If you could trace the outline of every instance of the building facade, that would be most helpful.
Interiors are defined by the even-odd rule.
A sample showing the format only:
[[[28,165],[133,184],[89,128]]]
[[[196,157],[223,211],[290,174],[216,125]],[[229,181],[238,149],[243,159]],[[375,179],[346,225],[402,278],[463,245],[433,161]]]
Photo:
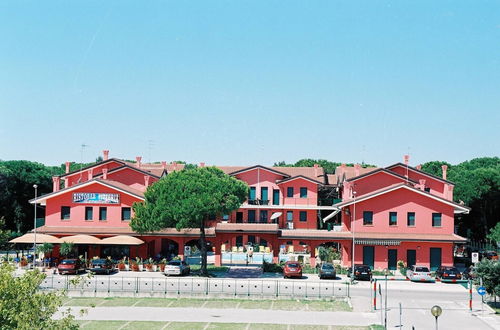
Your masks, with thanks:
[[[312,266],[316,265],[318,248],[323,245],[336,247],[340,253],[342,266],[350,266],[354,256],[354,262],[367,264],[375,268],[395,268],[398,260],[430,266],[453,264],[453,248],[455,243],[462,243],[466,240],[454,234],[454,214],[469,212],[468,208],[453,202],[453,183],[446,180],[446,168],[443,178],[433,177],[410,165],[400,163],[384,168],[370,168],[339,166],[334,174],[325,174],[323,169],[317,165],[312,167],[218,166],[225,173],[247,183],[249,187],[249,196],[239,209],[229,214],[215,216],[209,222],[206,234],[216,266],[225,263],[224,255],[242,253],[246,246],[255,246],[275,262],[300,257]],[[108,157],[108,151],[104,151],[102,162],[70,173],[68,162],[66,174],[53,178],[53,192],[30,201],[44,206],[46,210],[45,225],[37,229],[38,233],[48,234],[76,244],[79,254],[88,256],[137,257],[159,257],[184,256],[185,246],[198,245],[199,229],[167,229],[145,235],[134,233],[128,224],[133,216],[132,204],[144,202],[144,190],[163,176],[183,169],[183,165],[174,163],[144,164],[138,156],[135,163]],[[355,248],[352,254],[353,240]]]

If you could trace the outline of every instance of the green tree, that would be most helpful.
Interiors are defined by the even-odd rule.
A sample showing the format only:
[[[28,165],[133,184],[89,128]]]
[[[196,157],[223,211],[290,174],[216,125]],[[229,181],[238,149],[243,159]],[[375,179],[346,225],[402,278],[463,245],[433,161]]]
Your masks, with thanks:
[[[64,242],[60,244],[60,247],[59,252],[61,256],[67,257],[72,255],[74,251],[74,244],[70,242]]]
[[[248,195],[248,186],[243,182],[225,174],[220,170],[214,167],[203,167],[174,172],[161,179],[149,187],[145,193],[145,202],[133,204],[134,216],[130,225],[133,230],[139,233],[147,233],[174,227],[178,230],[185,228],[200,228],[201,258],[202,259],[201,272],[203,276],[207,276],[207,256],[205,232],[205,228],[210,217],[216,215],[228,214],[234,210],[239,208]]]
[[[500,222],[497,222],[496,226],[492,228],[491,227],[489,235],[487,236],[488,238],[489,239],[493,241],[498,245],[500,244]]]
[[[479,278],[482,278],[482,283],[488,293],[494,298],[496,303],[496,296],[500,294],[500,263],[496,260],[489,260],[484,257],[481,262],[477,264],[476,271],[477,277],[476,284],[479,284]]]
[[[14,267],[8,264],[0,264],[0,327],[3,329],[19,329],[23,330],[40,329],[79,329],[78,325],[74,321],[74,317],[68,313],[64,313],[63,317],[57,320],[51,318],[62,305],[64,296],[63,292],[41,292],[37,289],[45,277],[45,275],[36,270],[27,272],[21,276],[15,276],[14,271]]]

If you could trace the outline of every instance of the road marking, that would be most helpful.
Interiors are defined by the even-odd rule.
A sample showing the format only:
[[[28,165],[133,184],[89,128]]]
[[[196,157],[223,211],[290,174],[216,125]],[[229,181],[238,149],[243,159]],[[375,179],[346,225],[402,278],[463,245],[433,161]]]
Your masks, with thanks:
[[[241,301],[237,303],[235,307],[237,309],[238,309],[241,303]]]
[[[131,307],[133,307],[137,305],[137,304],[143,300],[140,299],[136,301]]]
[[[249,329],[251,324],[249,322],[245,328],[245,330],[248,330]]]
[[[174,302],[176,300],[171,300],[167,305],[166,307],[170,307]]]
[[[127,322],[118,328],[118,330],[122,329],[127,326],[132,322],[130,321]]]
[[[271,303],[270,310],[272,310],[274,305],[274,300],[272,300]]]
[[[163,330],[167,328],[171,323],[171,321],[170,321],[166,323],[165,324],[160,330]]]
[[[203,330],[205,330],[209,328],[210,324],[210,322],[209,322],[204,326]]]
[[[61,306],[66,306],[66,305],[74,300],[75,299],[70,298],[69,300],[62,304],[64,305]]]
[[[291,330],[291,326],[289,323],[287,326],[287,330]]]
[[[105,303],[107,301],[103,299],[102,301],[95,305],[95,307],[97,307]]]

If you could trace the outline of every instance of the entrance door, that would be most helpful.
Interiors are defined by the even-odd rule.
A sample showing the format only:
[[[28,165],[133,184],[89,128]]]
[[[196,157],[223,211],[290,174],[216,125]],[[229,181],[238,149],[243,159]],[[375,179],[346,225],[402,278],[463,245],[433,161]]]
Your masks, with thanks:
[[[236,222],[238,223],[242,223],[243,221],[243,212],[237,212],[236,215]]]
[[[363,264],[369,266],[372,270],[374,267],[374,246],[363,246]]]
[[[397,268],[397,249],[389,249],[388,252],[388,269],[391,270],[396,270]]]
[[[430,265],[431,271],[435,271],[437,268],[441,266],[441,248],[430,248]]]
[[[409,268],[414,265],[416,264],[416,250],[407,250],[407,268]]]

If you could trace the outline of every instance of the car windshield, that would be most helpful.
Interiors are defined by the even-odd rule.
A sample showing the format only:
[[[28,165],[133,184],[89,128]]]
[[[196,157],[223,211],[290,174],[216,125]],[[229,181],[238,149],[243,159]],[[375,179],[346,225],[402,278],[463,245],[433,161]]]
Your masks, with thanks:
[[[448,267],[444,269],[445,271],[458,272],[458,270],[454,267]]]
[[[328,270],[333,270],[334,266],[333,268],[333,265],[329,264],[325,264],[321,266],[323,267],[321,268]]]
[[[299,264],[295,263],[290,263],[286,265],[289,267],[299,267]]]
[[[177,260],[175,261],[171,261],[170,260],[169,265],[176,266],[180,266],[181,264],[181,262]]]
[[[67,259],[63,260],[62,260],[61,264],[66,265],[75,264],[76,262],[76,260],[72,260]]]
[[[415,270],[417,272],[429,272],[429,269],[426,267],[416,267]]]
[[[105,264],[106,262],[106,260],[104,259],[95,259],[97,260],[92,260],[92,264]]]
[[[364,271],[362,272],[366,271],[370,271],[370,268],[367,266],[357,266],[356,269],[358,271]]]

